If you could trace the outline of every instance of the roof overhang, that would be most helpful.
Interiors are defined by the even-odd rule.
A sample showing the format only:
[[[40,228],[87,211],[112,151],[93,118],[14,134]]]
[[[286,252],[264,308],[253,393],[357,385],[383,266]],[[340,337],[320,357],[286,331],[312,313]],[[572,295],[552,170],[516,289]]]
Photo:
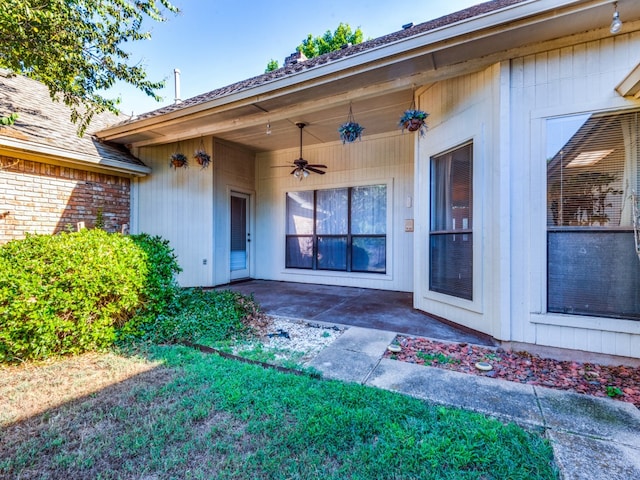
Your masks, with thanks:
[[[110,159],[78,153],[57,147],[38,144],[25,140],[0,136],[0,154],[22,159],[64,166],[120,176],[144,176],[152,172],[148,166],[131,164]]]
[[[243,145],[255,151],[262,151],[294,147],[297,142],[296,122],[303,121],[311,126],[305,131],[309,136],[308,143],[337,141],[337,127],[345,121],[350,103],[357,121],[366,127],[366,135],[394,131],[401,113],[410,106],[415,88],[448,78],[479,70],[497,62],[511,58],[516,50],[519,55],[535,52],[543,42],[555,42],[556,47],[573,35],[583,35],[586,40],[607,36],[613,10],[610,0],[530,0],[453,23],[309,68],[303,68],[287,76],[166,113],[121,124],[97,133],[102,139],[136,147],[166,143],[209,135]],[[640,19],[640,3],[633,0],[619,0],[618,5],[625,27],[630,28],[627,19],[636,19]],[[271,127],[271,135],[265,135],[267,122]]]

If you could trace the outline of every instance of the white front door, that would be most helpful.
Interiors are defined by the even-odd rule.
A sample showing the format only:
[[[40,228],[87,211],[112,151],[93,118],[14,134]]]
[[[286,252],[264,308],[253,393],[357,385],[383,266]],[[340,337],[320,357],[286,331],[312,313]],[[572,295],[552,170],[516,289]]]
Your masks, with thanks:
[[[249,260],[250,244],[251,240],[249,208],[250,204],[250,196],[246,194],[235,192],[231,192],[230,203],[230,216],[231,220],[230,231],[230,279],[233,280],[241,279],[250,277]]]

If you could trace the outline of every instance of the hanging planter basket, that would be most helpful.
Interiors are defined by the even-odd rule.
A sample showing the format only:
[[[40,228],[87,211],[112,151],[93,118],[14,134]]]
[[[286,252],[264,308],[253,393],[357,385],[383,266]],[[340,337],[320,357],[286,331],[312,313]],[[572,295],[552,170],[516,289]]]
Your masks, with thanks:
[[[348,119],[347,117],[347,122],[343,123],[338,130],[341,140],[344,144],[353,142],[359,139],[361,140],[362,132],[365,128],[355,121],[352,111],[352,108],[350,104]]]
[[[423,136],[427,129],[426,122],[426,118],[428,117],[428,113],[424,112],[424,111],[411,108],[411,109],[405,111],[401,117],[399,122],[399,126],[404,130],[407,130],[411,132],[420,131],[421,136],[422,134]]]
[[[211,161],[211,156],[204,150],[200,150],[199,148],[194,154],[194,158],[196,161],[203,169],[208,167]]]
[[[208,167],[211,162],[211,156],[205,151],[204,144],[201,139],[199,148],[195,152],[193,157],[200,166],[204,169]]]
[[[180,168],[189,166],[188,165],[188,160],[186,156],[182,153],[176,152],[171,155],[170,160],[170,167],[177,169]]]

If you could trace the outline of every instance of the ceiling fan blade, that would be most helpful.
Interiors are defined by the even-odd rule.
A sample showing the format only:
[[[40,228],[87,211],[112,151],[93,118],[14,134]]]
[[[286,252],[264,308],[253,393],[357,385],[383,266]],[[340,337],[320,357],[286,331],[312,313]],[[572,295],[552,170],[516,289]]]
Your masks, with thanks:
[[[319,164],[308,164],[307,167],[324,168],[329,168],[325,165]]]
[[[307,166],[306,169],[312,172],[319,174],[324,174],[327,172],[320,170],[319,170],[310,166]]]
[[[295,165],[277,165],[273,166],[270,166],[270,168],[290,168],[294,166]]]
[[[293,175],[298,169],[298,167],[295,168],[289,173]]]

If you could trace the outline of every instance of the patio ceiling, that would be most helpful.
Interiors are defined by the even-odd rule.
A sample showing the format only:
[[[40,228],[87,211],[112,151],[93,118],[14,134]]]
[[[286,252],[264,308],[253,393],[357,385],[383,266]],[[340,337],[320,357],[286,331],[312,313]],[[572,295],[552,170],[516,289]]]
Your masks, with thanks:
[[[426,88],[434,82],[476,71],[513,56],[535,53],[541,49],[540,42],[553,42],[553,48],[575,41],[566,38],[575,34],[583,35],[585,41],[609,36],[608,29],[614,5],[606,0],[538,0],[516,4],[507,8],[455,23],[306,69],[284,77],[198,104],[106,129],[99,134],[102,139],[135,146],[155,145],[208,135],[243,146],[253,151],[268,151],[296,147],[300,139],[296,122],[306,122],[304,145],[338,140],[337,127],[346,120],[350,103],[356,119],[365,128],[364,135],[372,135],[396,130],[400,114],[410,106],[415,87]],[[637,30],[640,17],[640,3],[635,0],[618,0],[618,6],[625,31]],[[272,134],[266,134],[268,122]],[[428,111],[428,106],[419,106]]]

